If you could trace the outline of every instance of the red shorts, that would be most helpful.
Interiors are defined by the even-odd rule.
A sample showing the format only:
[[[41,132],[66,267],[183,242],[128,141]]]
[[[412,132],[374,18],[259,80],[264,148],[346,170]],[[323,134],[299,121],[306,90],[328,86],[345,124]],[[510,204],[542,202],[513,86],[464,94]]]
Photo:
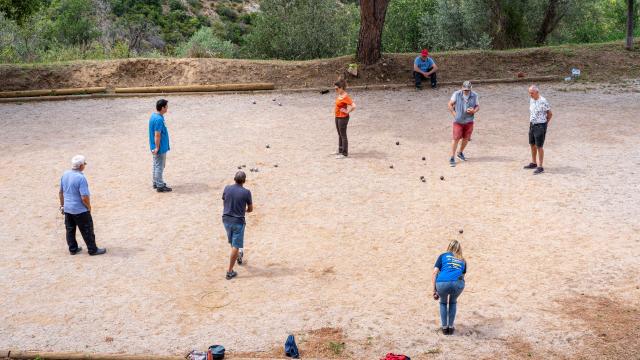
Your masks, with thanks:
[[[463,139],[470,140],[473,129],[474,123],[472,122],[465,124],[461,124],[454,122],[453,125],[453,140],[458,140]]]

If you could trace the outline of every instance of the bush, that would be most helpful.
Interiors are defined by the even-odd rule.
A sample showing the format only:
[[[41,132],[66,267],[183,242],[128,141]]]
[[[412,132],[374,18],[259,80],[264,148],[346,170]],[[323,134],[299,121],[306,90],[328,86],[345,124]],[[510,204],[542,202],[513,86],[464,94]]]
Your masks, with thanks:
[[[491,48],[492,39],[488,33],[489,21],[487,14],[487,9],[483,7],[483,2],[468,0],[438,0],[435,11],[425,13],[421,19],[419,44],[433,50],[448,50],[478,48],[483,49]]]
[[[235,21],[239,16],[238,12],[236,10],[226,6],[220,6],[216,9],[216,13],[227,20],[231,21]]]
[[[247,36],[245,42],[244,55],[254,58],[274,58],[294,60],[312,59],[330,57],[352,53],[355,48],[359,23],[359,14],[356,5],[342,5],[333,0],[262,0],[261,5],[261,12],[256,15],[252,30]]]
[[[61,43],[73,45],[87,44],[98,37],[100,33],[97,28],[93,4],[91,0],[54,0],[51,5],[50,10],[50,15],[52,20],[50,32],[51,37]]]
[[[424,15],[428,13],[434,13],[437,0],[392,0],[389,5],[386,16],[382,43],[384,52],[415,52],[426,46],[420,41],[423,24],[421,20]],[[427,31],[432,30],[431,25]]]
[[[204,57],[227,58],[231,58],[235,56],[236,50],[234,44],[229,41],[222,40],[215,36],[211,28],[203,27],[195,33],[193,35],[188,42],[179,47],[178,54],[183,57],[190,57],[199,58]]]

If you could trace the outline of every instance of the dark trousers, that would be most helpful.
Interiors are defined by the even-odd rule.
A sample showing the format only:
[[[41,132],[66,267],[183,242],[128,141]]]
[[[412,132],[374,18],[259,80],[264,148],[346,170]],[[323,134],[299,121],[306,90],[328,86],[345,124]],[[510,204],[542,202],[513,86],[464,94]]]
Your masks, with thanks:
[[[338,152],[344,156],[348,156],[348,147],[347,130],[347,126],[349,121],[349,117],[345,117],[341,118],[336,117],[335,120],[336,124],[336,128],[339,136],[338,148]]]
[[[429,77],[426,77],[422,74],[414,71],[413,73],[415,81],[415,85],[418,89],[422,87],[422,80],[425,80]],[[430,80],[432,89],[433,88],[435,88],[437,84],[437,77],[436,72],[434,72],[429,76]],[[432,68],[430,68],[426,71],[428,72],[432,70]]]
[[[76,239],[76,227],[79,228],[81,234],[87,247],[88,252],[92,253],[96,252],[97,248],[95,241],[95,237],[93,223],[91,214],[88,211],[80,214],[73,214],[65,213],[66,238],[70,252],[75,252],[79,248]]]

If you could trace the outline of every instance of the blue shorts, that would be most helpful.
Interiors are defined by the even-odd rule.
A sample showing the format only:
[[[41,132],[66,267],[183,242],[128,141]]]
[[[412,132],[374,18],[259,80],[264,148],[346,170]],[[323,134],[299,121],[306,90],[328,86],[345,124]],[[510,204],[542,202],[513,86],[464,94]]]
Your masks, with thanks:
[[[244,234],[245,224],[238,224],[223,222],[227,235],[229,244],[233,247],[238,249],[243,248]]]

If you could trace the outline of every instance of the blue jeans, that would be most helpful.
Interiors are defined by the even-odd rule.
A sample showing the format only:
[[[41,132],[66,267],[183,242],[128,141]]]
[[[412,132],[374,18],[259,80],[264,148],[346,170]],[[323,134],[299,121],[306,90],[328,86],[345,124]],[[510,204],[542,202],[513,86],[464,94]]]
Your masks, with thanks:
[[[156,187],[160,188],[166,186],[166,184],[163,180],[163,171],[165,167],[166,161],[166,153],[161,154],[157,154],[153,155],[153,182]]]
[[[465,284],[464,280],[456,280],[458,281],[436,282],[436,289],[440,299],[440,307],[441,327],[454,327],[454,323],[457,307],[457,299],[464,289]]]
[[[242,249],[243,247],[244,234],[245,224],[240,224],[223,222],[227,235],[229,244],[235,248]]]

